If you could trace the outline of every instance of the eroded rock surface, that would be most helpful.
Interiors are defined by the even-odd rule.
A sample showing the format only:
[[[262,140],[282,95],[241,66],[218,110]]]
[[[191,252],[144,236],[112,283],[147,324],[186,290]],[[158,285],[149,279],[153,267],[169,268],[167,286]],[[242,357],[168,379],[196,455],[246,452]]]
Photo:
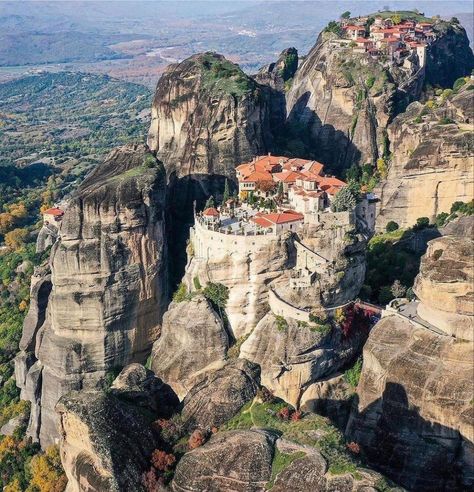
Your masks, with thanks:
[[[474,341],[474,241],[471,235],[455,235],[457,226],[453,223],[450,235],[435,239],[429,242],[427,250],[421,261],[420,272],[415,281],[414,291],[419,299],[418,314],[424,319],[447,333],[459,338]],[[459,225],[461,234],[465,228],[464,223],[471,223],[471,229],[474,222],[474,217],[464,217]]]
[[[33,402],[28,434],[45,446],[57,440],[57,417],[54,412],[54,407],[61,396],[72,390],[87,390],[101,386],[107,372],[135,361],[143,362],[160,330],[162,317],[168,298],[167,286],[166,241],[164,226],[164,172],[143,146],[130,145],[113,150],[102,164],[86,179],[69,203],[62,221],[60,238],[54,245],[51,255],[51,291],[44,311],[44,300],[47,278],[32,287],[32,314],[28,316],[17,360],[17,383],[22,389],[22,398]]]
[[[339,329],[319,330],[308,325],[304,326],[291,319],[286,319],[286,327],[282,327],[280,320],[270,313],[264,317],[241,347],[240,356],[260,365],[261,369],[261,383],[276,395],[294,406],[298,406],[304,390],[314,382],[335,373],[340,368],[351,360],[360,349],[366,337],[366,333],[357,333],[347,339]]]
[[[417,327],[396,315],[384,318],[374,327],[364,348],[362,373],[357,392],[359,399],[357,409],[353,411],[346,432],[348,439],[358,443],[371,463],[399,483],[411,490],[466,490],[474,484],[474,423],[472,409],[474,358],[474,343],[438,335],[427,329]]]
[[[205,53],[195,55],[178,64],[170,65],[160,78],[152,105],[152,119],[148,137],[148,145],[166,165],[168,174],[175,173],[177,177],[192,175],[217,175],[235,177],[234,167],[239,163],[251,160],[254,155],[265,153],[272,140],[269,124],[269,112],[266,101],[265,88],[243,73],[240,68],[216,53]]]
[[[228,362],[223,368],[202,377],[189,392],[183,402],[182,416],[186,426],[190,429],[197,427],[207,429],[220,426],[237,414],[244,405],[255,397],[259,387],[260,373],[260,366],[243,359],[237,359]]]
[[[207,371],[214,370],[221,367],[224,363],[229,342],[227,333],[221,319],[203,295],[196,295],[190,300],[171,304],[164,317],[161,337],[153,344],[151,367],[155,374],[169,384],[178,395],[182,399],[196,382],[196,378]]]
[[[469,81],[458,93],[452,96],[438,108],[427,111],[421,103],[416,102],[410,105],[405,113],[398,116],[389,127],[388,133],[391,144],[392,155],[387,177],[375,191],[380,198],[377,220],[377,227],[383,229],[389,221],[394,221],[403,227],[413,226],[419,217],[428,217],[433,223],[437,214],[450,211],[451,205],[456,201],[471,201],[474,184],[472,165],[474,157],[474,150],[472,144],[474,133],[473,119],[474,91],[469,89]]]

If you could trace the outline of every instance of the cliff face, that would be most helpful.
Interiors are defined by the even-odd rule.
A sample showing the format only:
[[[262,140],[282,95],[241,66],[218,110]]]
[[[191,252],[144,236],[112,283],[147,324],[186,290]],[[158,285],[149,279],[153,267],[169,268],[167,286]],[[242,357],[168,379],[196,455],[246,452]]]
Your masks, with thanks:
[[[474,242],[471,235],[464,236],[464,227],[461,227],[460,234],[450,234],[442,237],[429,242],[427,251],[421,262],[420,272],[415,281],[414,291],[420,300],[418,314],[424,319],[437,326],[447,333],[462,339],[474,341]],[[472,228],[474,217],[464,217],[457,223],[470,223]],[[452,232],[456,233],[456,229]]]
[[[428,216],[433,221],[438,213],[449,212],[453,201],[471,201],[474,182],[472,170],[474,127],[474,91],[470,89],[472,82],[467,82],[457,94],[451,95],[448,99],[438,98],[433,109],[429,109],[417,102],[411,104],[405,113],[398,116],[389,127],[388,131],[392,153],[391,162],[387,177],[375,191],[380,199],[377,220],[377,227],[382,229],[391,219],[404,227],[413,225],[418,217]]]
[[[395,480],[411,490],[467,490],[474,485],[474,424],[472,410],[474,359],[472,292],[473,267],[472,240],[461,236],[467,227],[464,222],[469,222],[472,230],[472,217],[451,225],[448,235],[430,242],[415,284],[420,300],[418,315],[456,337],[440,335],[429,329],[411,323],[409,319],[394,315],[382,318],[373,329],[364,348],[362,373],[357,390],[358,407],[353,409],[346,431],[348,438],[360,444],[370,461]]]
[[[234,167],[239,163],[250,160],[255,155],[265,153],[271,142],[266,89],[244,74],[238,66],[233,64],[220,55],[209,53],[195,55],[176,65],[171,65],[160,78],[152,105],[152,120],[148,136],[148,145],[165,164],[168,174],[175,173],[177,177],[202,174],[235,177]]]
[[[361,164],[375,161],[384,151],[386,126],[395,113],[398,100],[406,97],[414,99],[418,97],[422,88],[423,79],[419,74],[419,63],[414,57],[406,66],[387,68],[377,60],[367,60],[366,54],[356,54],[348,45],[344,45],[331,34],[323,33],[296,73],[287,96],[287,120],[289,127],[300,133],[303,139],[309,142],[316,158],[336,171],[341,171],[357,161]]]
[[[456,78],[469,74],[474,66],[474,58],[465,30],[458,24],[439,23],[434,26],[436,40],[428,47],[425,66],[414,53],[400,63],[387,63],[381,60],[368,59],[366,54],[356,54],[348,44],[344,44],[334,34],[322,32],[315,45],[298,69],[286,97],[287,111],[287,130],[300,138],[314,154],[316,159],[328,164],[335,170],[340,171],[355,163],[375,163],[377,158],[388,154],[386,130],[391,120],[406,108],[409,103],[419,98],[425,83],[451,88]]]
[[[22,389],[22,398],[32,401],[32,413],[28,433],[46,446],[57,438],[55,404],[62,395],[70,391],[94,388],[100,385],[106,373],[133,361],[143,361],[160,331],[161,319],[167,300],[166,238],[164,228],[163,204],[164,200],[164,172],[160,170],[154,158],[146,153],[144,146],[128,146],[114,150],[107,158],[85,181],[69,204],[63,219],[59,239],[54,245],[51,255],[51,290],[45,311],[35,306],[44,306],[43,294],[47,280],[43,282],[44,288],[32,289],[33,299],[39,293],[31,308],[39,313],[25,329],[20,345],[21,352],[17,359],[17,383]]]

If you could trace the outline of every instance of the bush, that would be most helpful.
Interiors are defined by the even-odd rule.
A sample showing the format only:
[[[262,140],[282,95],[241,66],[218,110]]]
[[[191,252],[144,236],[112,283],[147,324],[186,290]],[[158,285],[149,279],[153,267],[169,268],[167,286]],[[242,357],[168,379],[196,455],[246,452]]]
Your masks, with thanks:
[[[181,282],[172,297],[173,301],[177,303],[183,302],[184,301],[188,301],[192,298],[192,294],[188,293],[188,291],[186,285],[182,282]]]
[[[442,117],[439,121],[439,124],[442,125],[455,124],[455,121],[450,118],[446,117]]]
[[[389,303],[393,298],[393,295],[389,286],[385,285],[386,286],[382,286],[379,292],[379,295],[378,300],[380,305],[385,305]]]
[[[163,472],[168,471],[173,468],[176,462],[176,458],[173,454],[157,449],[155,449],[152,454],[151,461],[152,465],[159,471]]]
[[[429,219],[428,217],[422,217],[418,218],[416,223],[414,227],[412,228],[415,230],[421,230],[426,228],[429,227],[430,224]]]
[[[445,225],[446,221],[446,220],[449,216],[449,214],[445,212],[439,213],[436,217],[435,223],[437,227],[441,227]]]
[[[345,370],[344,377],[345,381],[354,389],[357,387],[359,382],[362,368],[362,359],[363,358],[359,357],[352,367],[346,371]]]
[[[202,286],[201,287],[200,281],[198,276],[195,276],[193,279],[193,283],[196,290],[201,290]]]
[[[463,77],[461,77],[456,80],[453,85],[453,91],[457,92],[460,88],[466,84],[466,79]]]
[[[202,446],[206,441],[206,434],[202,431],[198,429],[197,429],[195,430],[194,430],[190,437],[188,441],[188,448],[191,450],[195,449],[198,447]]]
[[[399,229],[399,224],[394,221],[389,221],[386,226],[386,232],[392,232]]]
[[[43,453],[36,456],[31,460],[30,467],[31,478],[30,485],[34,490],[38,490],[40,492],[62,492],[65,488],[67,483],[67,479],[62,468],[58,446],[51,446]]]
[[[222,310],[224,310],[226,306],[229,296],[229,290],[224,284],[218,283],[209,282],[206,286],[203,291],[203,295],[211,302],[213,306],[217,308],[220,314],[222,315]]]
[[[283,316],[275,315],[276,325],[277,330],[280,331],[284,331],[288,328],[288,324],[287,322]]]

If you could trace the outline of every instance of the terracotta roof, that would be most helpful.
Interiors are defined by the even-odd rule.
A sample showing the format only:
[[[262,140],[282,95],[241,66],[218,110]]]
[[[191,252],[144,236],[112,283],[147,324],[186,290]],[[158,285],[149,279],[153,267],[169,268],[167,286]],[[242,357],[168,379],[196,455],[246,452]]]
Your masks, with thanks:
[[[64,211],[58,208],[57,208],[53,207],[55,208],[50,208],[42,212],[43,215],[47,215],[60,216],[64,215]]]
[[[203,213],[204,216],[214,217],[218,217],[219,216],[219,212],[213,207],[211,207],[204,210]]]
[[[273,180],[272,175],[270,172],[264,171],[255,171],[248,175],[243,179],[241,179],[241,181],[246,182],[254,182],[271,181]]]
[[[288,183],[294,183],[297,179],[302,177],[301,173],[294,171],[286,170],[284,171],[279,173],[275,173],[272,175],[275,181],[283,182]]]
[[[304,220],[302,219],[304,218],[303,214],[291,211],[287,211],[280,213],[268,213],[266,214],[258,213],[250,219],[254,222],[263,227],[270,227],[276,224],[281,224]]]
[[[315,175],[320,175],[324,167],[325,166],[321,163],[317,161],[311,161],[306,165],[305,166],[305,171],[307,171]]]
[[[363,43],[365,44],[374,42],[372,40],[365,38],[357,38],[356,41],[358,43]]]

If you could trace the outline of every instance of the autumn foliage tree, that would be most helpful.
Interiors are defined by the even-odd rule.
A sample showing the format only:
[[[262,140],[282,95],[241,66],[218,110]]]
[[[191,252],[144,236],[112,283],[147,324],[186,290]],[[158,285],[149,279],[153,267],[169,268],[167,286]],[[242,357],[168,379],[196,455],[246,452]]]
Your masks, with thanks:
[[[192,450],[197,448],[204,444],[206,440],[206,436],[204,432],[198,429],[194,430],[189,439],[188,444],[189,449]]]
[[[151,461],[152,465],[159,471],[163,472],[168,471],[173,467],[176,462],[176,459],[174,455],[161,450],[157,449],[153,451]]]
[[[62,468],[60,458],[58,446],[51,446],[43,453],[39,454],[32,458],[30,465],[31,478],[30,483],[34,490],[41,492],[64,492],[67,483],[67,479]]]

